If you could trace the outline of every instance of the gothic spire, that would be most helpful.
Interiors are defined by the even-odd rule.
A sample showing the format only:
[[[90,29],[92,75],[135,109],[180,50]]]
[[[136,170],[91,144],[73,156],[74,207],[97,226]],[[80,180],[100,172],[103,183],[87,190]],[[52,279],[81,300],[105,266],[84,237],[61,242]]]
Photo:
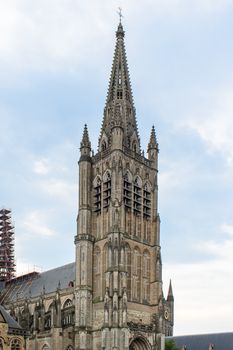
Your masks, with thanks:
[[[170,279],[170,281],[169,288],[167,297],[167,301],[174,301],[173,291],[172,288],[172,283]]]
[[[155,128],[153,124],[151,131],[150,138],[150,140],[148,146],[148,152],[150,149],[154,149],[158,147],[157,138],[156,139]]]
[[[91,144],[89,138],[88,129],[86,124],[85,123],[84,128],[82,140],[80,145],[82,149],[83,148],[89,148],[89,149],[91,148]]]
[[[137,146],[135,150],[140,151],[140,144],[136,120],[136,115],[134,106],[129,73],[128,69],[126,53],[124,43],[124,39],[125,33],[121,21],[120,22],[116,34],[116,42],[114,55],[106,102],[104,111],[104,115],[100,137],[99,145],[101,150],[101,144],[103,137],[107,140],[107,144],[111,145],[111,134],[113,126],[118,126],[122,128],[124,132],[123,142],[124,146],[131,148],[133,144]]]

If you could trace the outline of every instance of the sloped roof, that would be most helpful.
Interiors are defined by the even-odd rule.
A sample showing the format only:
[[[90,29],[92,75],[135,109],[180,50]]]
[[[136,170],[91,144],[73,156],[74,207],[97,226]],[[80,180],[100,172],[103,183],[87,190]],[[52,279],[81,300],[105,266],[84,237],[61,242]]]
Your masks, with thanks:
[[[13,319],[7,311],[6,311],[2,305],[0,305],[0,312],[2,315],[7,324],[8,324],[9,328],[20,329],[20,330],[22,329],[20,325],[16,322],[14,318]]]
[[[9,302],[14,302],[14,301],[31,297],[35,297],[41,295],[42,292],[48,293],[55,292],[59,286],[60,289],[64,289],[69,287],[69,283],[75,279],[75,263],[71,263],[47,271],[39,274],[34,274],[31,278],[27,278],[27,275],[23,278],[12,280],[10,284],[6,287],[5,294],[2,299],[2,302],[6,303]]]
[[[174,339],[177,346],[181,349],[185,345],[187,349],[188,350],[208,350],[210,344],[213,344],[213,349],[216,350],[229,350],[233,349],[233,332],[228,332],[230,333],[224,333],[206,334],[192,335],[180,336],[168,337],[165,339]]]

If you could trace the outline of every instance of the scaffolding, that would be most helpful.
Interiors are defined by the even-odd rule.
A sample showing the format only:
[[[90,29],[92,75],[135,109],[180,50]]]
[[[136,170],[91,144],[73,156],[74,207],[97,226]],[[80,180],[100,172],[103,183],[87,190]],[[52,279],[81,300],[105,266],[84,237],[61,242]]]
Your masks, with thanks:
[[[7,209],[1,209],[0,212],[0,282],[6,282],[14,278],[15,274],[14,250],[14,227],[12,223],[11,216],[11,210]]]

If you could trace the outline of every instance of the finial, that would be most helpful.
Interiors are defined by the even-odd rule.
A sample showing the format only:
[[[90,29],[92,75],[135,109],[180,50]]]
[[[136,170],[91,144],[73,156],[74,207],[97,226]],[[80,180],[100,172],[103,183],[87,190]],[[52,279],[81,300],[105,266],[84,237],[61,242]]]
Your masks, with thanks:
[[[124,36],[124,32],[121,20],[122,20],[123,15],[122,14],[122,10],[119,6],[118,16],[119,14],[119,20],[120,18],[118,28],[116,34],[117,38],[123,38]]]

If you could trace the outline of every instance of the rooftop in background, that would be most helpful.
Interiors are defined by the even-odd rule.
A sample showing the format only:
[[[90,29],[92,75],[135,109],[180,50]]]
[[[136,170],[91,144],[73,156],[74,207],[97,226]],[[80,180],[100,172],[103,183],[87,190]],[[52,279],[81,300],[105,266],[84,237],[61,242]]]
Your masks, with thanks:
[[[71,287],[75,278],[75,263],[70,263],[48,271],[40,273],[34,272],[24,275],[18,277],[13,279],[6,284],[5,288],[2,292],[0,298],[1,298],[0,302],[6,304],[7,304],[8,300],[12,302],[17,300],[40,296],[43,292],[50,293],[54,292],[58,289],[63,289]]]
[[[222,333],[204,334],[190,335],[180,336],[168,337],[165,339],[173,339],[178,347],[181,349],[192,350],[208,350],[210,349],[210,345],[213,345],[213,349],[220,350],[227,350],[232,349],[233,339],[233,332],[228,332],[230,333]],[[186,346],[186,348],[183,347]]]

